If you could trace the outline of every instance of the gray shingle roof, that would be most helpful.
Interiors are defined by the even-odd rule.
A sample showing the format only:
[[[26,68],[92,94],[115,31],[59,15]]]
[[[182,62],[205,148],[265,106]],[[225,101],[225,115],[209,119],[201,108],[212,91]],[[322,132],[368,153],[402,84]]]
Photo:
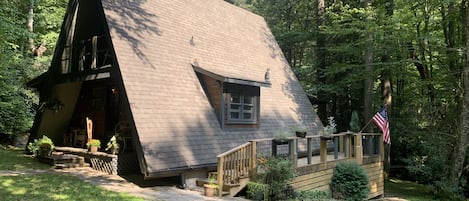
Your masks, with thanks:
[[[226,151],[245,142],[249,139],[271,137],[283,125],[290,126],[303,122],[314,129],[322,129],[322,125],[294,74],[290,68],[272,34],[263,18],[248,11],[219,0],[188,0],[148,1],[144,0],[124,1],[102,0],[105,14],[120,70],[138,135],[143,151],[147,174],[172,169],[216,163],[216,155]],[[222,129],[192,66],[195,62],[198,66],[215,74],[240,79],[262,81],[267,68],[271,69],[271,87],[261,87],[261,95],[260,124],[258,129]]]

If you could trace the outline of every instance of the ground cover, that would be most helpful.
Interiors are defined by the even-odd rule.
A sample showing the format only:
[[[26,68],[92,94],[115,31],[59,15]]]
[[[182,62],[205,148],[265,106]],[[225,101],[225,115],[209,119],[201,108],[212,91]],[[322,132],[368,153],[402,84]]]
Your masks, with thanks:
[[[0,200],[5,201],[21,200],[24,201],[59,201],[63,200],[90,201],[99,201],[103,200],[112,201],[143,201],[143,199],[135,197],[125,193],[118,193],[106,190],[96,185],[84,181],[74,176],[51,172],[35,174],[35,173],[10,175],[6,176],[1,176],[1,172],[16,171],[24,171],[42,169],[51,169],[51,166],[39,163],[35,159],[28,155],[23,154],[23,150],[2,146],[0,144]]]
[[[385,193],[386,197],[390,196],[394,197],[399,197],[409,201],[430,201],[434,200],[431,193],[429,188],[427,186],[413,182],[396,179],[390,179],[389,181],[385,181]]]
[[[12,170],[17,171],[37,169],[51,169],[51,166],[50,166],[46,164],[39,163],[30,155],[28,155],[24,154],[24,149],[22,149],[11,147],[0,145],[0,170]]]

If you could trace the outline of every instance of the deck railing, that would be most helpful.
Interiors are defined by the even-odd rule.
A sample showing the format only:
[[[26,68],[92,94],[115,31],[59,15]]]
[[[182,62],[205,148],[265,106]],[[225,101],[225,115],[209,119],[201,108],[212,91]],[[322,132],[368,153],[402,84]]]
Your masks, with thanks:
[[[255,161],[256,157],[255,152],[255,144],[253,148],[252,142],[248,142],[217,156],[218,160],[218,173],[217,177],[218,183],[218,195],[222,195],[223,186],[230,184],[238,184],[240,177],[247,177],[253,174],[252,170],[254,170]]]
[[[273,138],[256,139],[241,145],[217,156],[218,160],[218,184],[219,195],[222,195],[223,186],[226,185],[238,184],[240,178],[248,177],[252,178],[255,176],[257,168],[257,157],[260,156],[266,157],[278,155],[290,159],[295,167],[299,167],[298,159],[306,157],[306,165],[318,164],[313,162],[314,150],[318,150],[315,146],[319,146],[319,164],[322,164],[324,168],[327,168],[328,156],[332,148],[333,156],[333,160],[343,159],[354,160],[359,164],[363,164],[364,156],[379,156],[379,160],[383,160],[384,149],[382,145],[382,134],[378,133],[360,133],[344,132],[346,133],[333,134],[329,136],[307,136],[304,138],[291,137],[283,140],[283,143],[279,143]]]

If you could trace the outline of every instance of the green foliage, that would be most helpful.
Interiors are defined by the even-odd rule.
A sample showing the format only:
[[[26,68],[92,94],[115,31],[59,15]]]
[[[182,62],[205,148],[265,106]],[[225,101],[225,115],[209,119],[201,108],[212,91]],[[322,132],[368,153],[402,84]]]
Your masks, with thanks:
[[[355,109],[352,113],[351,119],[349,123],[350,129],[350,131],[357,132],[359,132],[361,128],[361,125],[359,116],[357,111]]]
[[[335,198],[339,199],[354,200],[359,201],[364,200],[368,197],[370,190],[368,185],[369,181],[366,171],[359,165],[353,162],[342,162],[337,164],[333,171],[333,175],[331,181],[330,188],[334,197]]]
[[[466,200],[463,193],[463,189],[459,186],[452,185],[450,182],[438,181],[432,185],[432,191],[434,196],[439,200],[447,200],[458,201],[462,201]]]
[[[2,200],[8,201],[19,200],[52,201],[50,200],[67,200],[100,201],[104,200],[111,201],[143,201],[144,199],[128,195],[127,193],[119,193],[106,190],[101,187],[82,180],[74,176],[59,174],[24,174],[26,175],[10,176],[0,176],[0,195],[2,195]]]
[[[96,147],[100,148],[101,147],[101,143],[100,140],[96,139],[92,139],[91,141],[87,142],[87,144],[86,144],[88,148],[91,147]]]
[[[261,200],[268,200],[269,186],[266,184],[249,181],[247,185],[247,196],[249,199],[258,201]]]
[[[42,138],[38,139],[34,139],[34,141],[29,143],[28,145],[28,149],[35,155],[38,155],[42,154],[49,155],[51,151],[52,151],[56,148],[55,147],[51,139],[45,135],[43,135]]]
[[[120,147],[118,142],[117,141],[117,134],[113,136],[112,136],[110,140],[109,140],[105,149],[105,151],[111,150],[112,154],[114,154],[118,153]]]
[[[295,195],[296,199],[294,200],[305,200],[303,201],[310,200],[317,200],[315,201],[324,200],[332,200],[333,198],[331,193],[329,192],[320,191],[314,190],[310,190],[312,191],[303,191],[297,192],[296,197]]]
[[[268,186],[268,190],[269,200],[279,200],[286,199],[286,195],[288,190],[288,182],[293,179],[296,175],[295,170],[290,160],[279,158],[272,157],[267,159],[267,160],[264,164],[260,165],[263,170],[264,168],[265,173],[257,175],[257,181],[262,184],[266,184]]]
[[[52,167],[48,165],[43,163],[38,162],[37,160],[31,157],[31,155],[27,155],[24,153],[24,149],[12,148],[4,147],[0,144],[0,170],[9,170],[18,171],[36,169],[49,169]]]

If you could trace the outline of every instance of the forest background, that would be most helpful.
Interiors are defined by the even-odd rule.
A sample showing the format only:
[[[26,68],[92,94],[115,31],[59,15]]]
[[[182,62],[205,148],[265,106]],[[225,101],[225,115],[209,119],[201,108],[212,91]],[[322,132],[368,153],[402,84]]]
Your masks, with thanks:
[[[340,132],[350,130],[349,125],[353,111],[359,112],[360,125],[364,126],[383,105],[387,107],[389,115],[392,146],[387,146],[389,153],[386,169],[390,176],[400,176],[432,186],[436,195],[454,198],[461,198],[469,195],[469,149],[469,0],[251,0],[225,0],[231,3],[256,13],[264,17],[281,47],[286,58],[296,74],[322,121],[327,124],[327,117],[334,116]],[[25,85],[28,81],[46,71],[49,65],[67,6],[68,0],[0,0],[0,133],[11,135],[27,132],[32,125],[35,113],[39,106],[37,94]],[[405,171],[395,174],[392,167],[404,167]],[[371,125],[366,131],[380,131]]]

